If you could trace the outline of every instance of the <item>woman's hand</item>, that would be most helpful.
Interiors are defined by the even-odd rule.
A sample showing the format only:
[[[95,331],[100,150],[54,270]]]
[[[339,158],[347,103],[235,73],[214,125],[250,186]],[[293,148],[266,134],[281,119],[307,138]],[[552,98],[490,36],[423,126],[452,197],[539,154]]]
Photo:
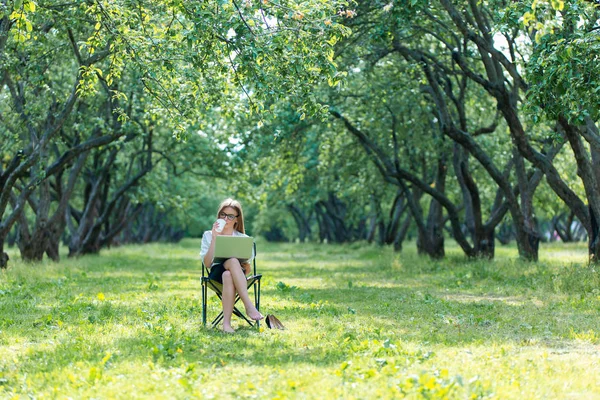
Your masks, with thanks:
[[[217,229],[219,225],[219,223],[215,221],[212,227],[212,230],[211,230],[213,238],[216,236],[222,235],[222,230],[221,232],[217,232],[216,228]]]
[[[249,275],[251,271],[251,268],[250,263],[244,262],[246,263],[241,263],[242,268],[245,274],[245,275]]]

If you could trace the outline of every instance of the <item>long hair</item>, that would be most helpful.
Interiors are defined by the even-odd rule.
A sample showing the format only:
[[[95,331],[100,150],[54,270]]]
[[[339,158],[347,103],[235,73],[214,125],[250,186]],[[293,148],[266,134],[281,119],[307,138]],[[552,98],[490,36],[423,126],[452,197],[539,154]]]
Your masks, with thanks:
[[[235,224],[234,225],[234,229],[240,232],[245,234],[243,211],[241,204],[239,201],[229,198],[221,202],[218,209],[217,214],[217,218],[219,218],[219,214],[222,212],[225,207],[230,207],[236,210],[238,216]]]

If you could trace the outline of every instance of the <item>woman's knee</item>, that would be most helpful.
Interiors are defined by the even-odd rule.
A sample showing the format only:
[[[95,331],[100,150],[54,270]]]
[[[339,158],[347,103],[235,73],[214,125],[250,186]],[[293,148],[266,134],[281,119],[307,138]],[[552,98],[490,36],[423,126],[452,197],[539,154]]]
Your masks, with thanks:
[[[236,258],[230,258],[224,262],[224,266],[226,270],[229,270],[234,267],[240,267],[240,263],[238,259]]]
[[[222,280],[224,285],[232,282],[232,276],[230,271],[227,270],[223,272],[222,276]]]

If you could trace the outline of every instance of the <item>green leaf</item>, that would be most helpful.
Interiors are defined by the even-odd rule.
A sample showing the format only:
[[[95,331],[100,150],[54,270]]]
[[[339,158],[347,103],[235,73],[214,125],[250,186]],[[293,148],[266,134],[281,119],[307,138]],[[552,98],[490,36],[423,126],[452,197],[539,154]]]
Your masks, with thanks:
[[[564,1],[560,0],[552,0],[551,2],[552,8],[556,10],[561,11],[564,9]]]

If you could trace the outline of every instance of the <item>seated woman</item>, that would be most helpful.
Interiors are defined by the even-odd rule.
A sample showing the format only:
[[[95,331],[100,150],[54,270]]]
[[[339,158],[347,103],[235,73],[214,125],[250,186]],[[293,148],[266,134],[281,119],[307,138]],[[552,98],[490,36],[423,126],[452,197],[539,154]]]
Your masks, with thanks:
[[[209,270],[209,278],[223,284],[222,300],[223,312],[223,332],[234,333],[231,323],[236,291],[244,305],[246,313],[251,320],[260,320],[264,318],[251,301],[248,293],[245,276],[251,272],[250,264],[252,259],[243,264],[236,258],[230,258],[221,263],[213,263],[214,257],[215,237],[219,235],[240,236],[246,236],[245,232],[242,206],[238,201],[231,199],[225,199],[218,208],[217,218],[227,221],[222,231],[218,232],[218,222],[214,223],[211,231],[206,231],[203,235],[200,255],[205,265]]]

